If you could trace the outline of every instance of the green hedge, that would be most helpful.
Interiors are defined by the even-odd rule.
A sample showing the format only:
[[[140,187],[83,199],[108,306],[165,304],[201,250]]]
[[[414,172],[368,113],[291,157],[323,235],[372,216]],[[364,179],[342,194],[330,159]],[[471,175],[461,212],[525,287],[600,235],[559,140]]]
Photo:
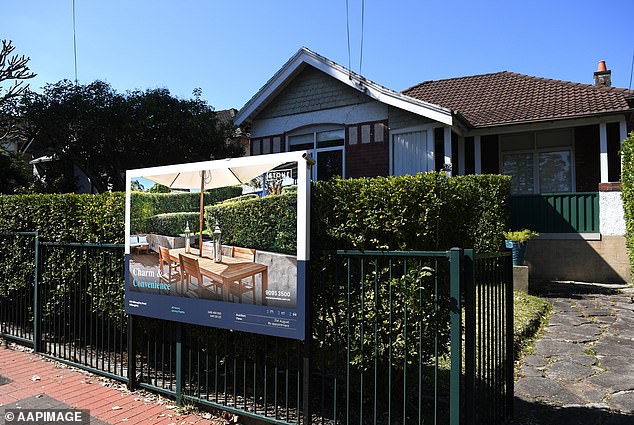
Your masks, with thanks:
[[[443,173],[426,173],[413,176],[367,178],[348,180],[337,179],[316,183],[313,190],[312,221],[312,249],[346,248],[406,250],[444,250],[454,246],[475,248],[482,252],[499,250],[503,241],[502,232],[508,228],[508,214],[507,207],[510,184],[510,177],[497,175],[472,175],[447,178]]]
[[[200,194],[191,192],[177,193],[159,193],[131,192],[131,217],[132,221],[131,225],[134,232],[146,232],[149,224],[147,221],[150,217],[160,214],[182,212],[195,212],[199,211],[200,205]],[[241,187],[236,186],[205,190],[204,199],[204,205],[211,205],[221,201],[241,195],[242,191]]]
[[[498,175],[472,175],[447,178],[443,173],[426,173],[413,176],[352,179],[334,179],[313,184],[311,244],[315,250],[342,249],[445,250],[454,246],[474,248],[482,252],[497,251],[502,248],[503,232],[508,229],[508,198],[511,177]],[[228,243],[259,249],[291,253],[295,252],[296,221],[295,192],[223,205],[208,206],[204,212],[208,228],[218,220],[223,232],[223,239]]]
[[[0,196],[0,233],[38,230],[40,240],[57,242],[124,243],[125,193],[106,193],[97,195],[55,194],[44,194]],[[46,295],[47,302],[43,309],[44,314],[52,314],[63,305],[62,299],[75,291],[80,278],[92,279],[94,293],[91,306],[94,312],[99,311],[109,315],[115,320],[120,319],[123,308],[123,292],[124,284],[121,267],[123,249],[109,249],[96,256],[80,255],[81,250],[56,247],[41,247],[40,256],[45,257],[41,278],[43,284],[55,289]],[[4,236],[0,238],[0,250],[5,253],[10,252],[16,256],[0,256],[0,293],[0,297],[17,289],[16,285],[23,287],[31,283],[33,274],[33,251],[25,248],[32,245],[32,238]],[[19,252],[24,254],[20,259]]]
[[[260,197],[256,194],[250,193],[252,194],[247,194],[232,198],[230,198],[220,202],[220,204],[224,204],[238,202],[250,199],[257,199]]]
[[[56,194],[9,195],[0,195],[0,232],[30,231],[39,230],[41,240],[54,241],[76,241],[96,243],[124,243],[124,237],[125,193],[105,193],[100,195]]]
[[[631,268],[634,270],[634,132],[631,132],[626,140],[624,140],[622,146],[622,174],[621,178],[622,186],[622,195],[626,228],[626,241]]]
[[[192,234],[199,231],[199,222],[200,212],[179,212],[177,213],[170,213],[154,215],[148,219],[148,228],[151,233],[170,236],[177,236],[183,233],[188,223]]]
[[[232,203],[209,206],[205,207],[205,220],[208,229],[214,229],[216,221],[220,225],[223,243],[269,251],[292,254],[296,254],[296,228],[297,214],[295,193],[285,195],[270,195],[263,198],[249,199]]]

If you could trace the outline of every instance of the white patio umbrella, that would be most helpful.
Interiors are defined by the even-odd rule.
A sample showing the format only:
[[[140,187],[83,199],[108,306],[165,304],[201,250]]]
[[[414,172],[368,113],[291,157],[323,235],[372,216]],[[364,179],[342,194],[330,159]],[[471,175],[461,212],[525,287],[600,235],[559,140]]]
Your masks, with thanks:
[[[200,189],[200,231],[199,235],[200,247],[200,254],[202,257],[202,242],[204,203],[204,190],[215,188],[238,185],[246,183],[281,164],[279,161],[274,163],[270,163],[236,167],[222,167],[207,169],[202,169],[157,175],[143,176],[145,178],[154,182],[168,187],[172,189]]]

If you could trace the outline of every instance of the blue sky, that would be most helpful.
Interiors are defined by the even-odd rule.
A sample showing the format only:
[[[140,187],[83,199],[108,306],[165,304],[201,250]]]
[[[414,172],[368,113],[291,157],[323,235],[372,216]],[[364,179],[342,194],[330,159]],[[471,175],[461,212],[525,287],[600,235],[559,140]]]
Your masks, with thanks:
[[[218,109],[242,106],[302,45],[348,67],[345,0],[300,1],[280,0],[258,1],[75,0],[79,81],[84,84],[99,79],[107,81],[120,91],[164,87],[179,97],[191,97],[193,88],[202,87],[203,98]],[[634,11],[634,1],[557,1],[455,1],[449,2],[367,0],[365,6],[365,29],[362,72],[366,77],[395,90],[401,90],[422,81],[506,70],[537,76],[590,83],[599,60],[606,60],[614,86],[628,87],[634,44],[634,31],[628,22]],[[0,16],[0,38],[12,39],[19,52],[31,57],[30,67],[40,75],[30,83],[36,89],[49,82],[73,78],[72,0],[3,0]],[[359,71],[361,0],[349,0],[352,70]]]

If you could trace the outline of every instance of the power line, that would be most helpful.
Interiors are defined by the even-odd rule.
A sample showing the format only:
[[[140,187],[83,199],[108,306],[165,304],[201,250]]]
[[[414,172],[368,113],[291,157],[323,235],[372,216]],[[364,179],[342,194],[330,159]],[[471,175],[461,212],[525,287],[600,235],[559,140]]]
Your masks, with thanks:
[[[349,2],[350,1],[346,0],[346,20],[347,38],[348,60],[348,68],[350,74],[351,72],[351,59],[350,38],[349,17]],[[351,77],[351,74],[348,76]]]
[[[630,83],[627,87],[628,90],[632,90],[632,73],[634,73],[634,50],[632,50],[632,65],[630,68]]]
[[[76,35],[76,28],[75,7],[75,0],[72,0],[72,7],[73,37],[74,59],[74,71],[75,83],[77,86],[78,82],[77,63],[77,56]]]
[[[361,74],[362,70],[363,51],[364,31],[364,16],[365,4],[365,0],[362,0],[361,21],[361,34],[360,53],[359,70],[359,74]]]

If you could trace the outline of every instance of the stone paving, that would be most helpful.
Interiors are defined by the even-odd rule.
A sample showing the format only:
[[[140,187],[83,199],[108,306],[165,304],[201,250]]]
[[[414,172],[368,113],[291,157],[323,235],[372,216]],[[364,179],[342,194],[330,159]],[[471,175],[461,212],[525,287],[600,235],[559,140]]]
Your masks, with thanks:
[[[551,424],[555,423],[601,425],[634,424],[634,289],[622,286],[560,283],[538,285],[536,292],[545,297],[553,304],[553,312],[549,322],[531,354],[524,358],[515,387],[515,419],[512,424],[521,425]]]

